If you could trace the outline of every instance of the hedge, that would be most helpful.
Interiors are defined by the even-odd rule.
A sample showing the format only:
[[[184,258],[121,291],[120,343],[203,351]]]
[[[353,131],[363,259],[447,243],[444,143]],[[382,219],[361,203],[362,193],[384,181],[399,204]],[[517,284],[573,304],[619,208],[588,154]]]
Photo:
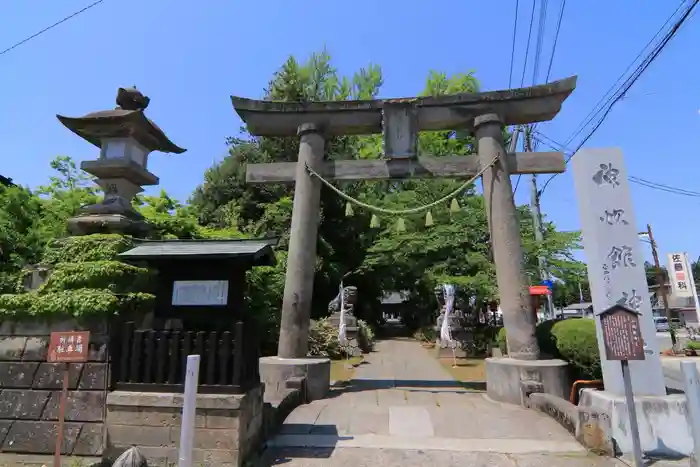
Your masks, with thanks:
[[[602,373],[600,357],[598,346],[595,321],[591,319],[572,319],[556,322],[551,328],[551,335],[554,340],[558,354],[552,356],[564,359],[572,365],[576,377],[582,379],[602,379]]]
[[[537,325],[536,334],[541,353],[553,358],[559,358],[569,362],[577,379],[602,379],[602,373],[596,333],[595,321],[591,319],[570,319],[566,320],[553,320],[545,321]],[[507,354],[507,348],[505,327],[498,332],[497,342],[503,354]]]

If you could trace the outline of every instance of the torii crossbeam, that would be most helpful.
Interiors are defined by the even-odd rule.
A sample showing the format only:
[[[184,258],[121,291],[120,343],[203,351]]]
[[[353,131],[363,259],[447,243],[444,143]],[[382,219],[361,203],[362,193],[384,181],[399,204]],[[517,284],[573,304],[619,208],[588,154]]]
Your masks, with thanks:
[[[306,164],[328,180],[372,180],[418,178],[470,178],[497,160],[482,176],[497,274],[501,307],[503,311],[510,355],[515,358],[537,359],[539,352],[534,334],[534,319],[530,309],[528,286],[523,271],[519,226],[509,174],[560,173],[565,171],[564,155],[558,152],[506,154],[503,144],[503,126],[550,121],[560,110],[563,102],[575,88],[576,77],[527,88],[446,96],[360,101],[302,102],[274,102],[232,97],[233,106],[251,134],[259,136],[300,136],[298,163],[248,164],[245,179],[250,183],[296,183],[281,324],[278,358],[306,357],[319,217],[320,181],[306,172]],[[418,131],[454,130],[475,132],[479,156],[418,157]],[[346,160],[324,161],[325,138],[330,136],[383,133],[385,156],[382,160]]]

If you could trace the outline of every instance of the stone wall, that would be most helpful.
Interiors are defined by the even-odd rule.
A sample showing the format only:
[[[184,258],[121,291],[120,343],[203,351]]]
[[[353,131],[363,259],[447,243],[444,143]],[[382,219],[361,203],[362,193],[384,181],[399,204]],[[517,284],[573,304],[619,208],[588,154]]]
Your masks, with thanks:
[[[183,394],[113,391],[107,397],[107,422],[109,457],[116,456],[132,445],[138,446],[151,465],[169,466],[178,462],[178,449],[180,438],[181,415],[183,400]],[[194,464],[214,465],[228,467],[238,467],[243,465],[243,461],[256,451],[262,440],[263,432],[263,384],[243,394],[239,395],[198,394],[197,399],[193,459]]]
[[[16,323],[7,321],[0,323],[0,453],[53,454],[55,445],[58,410],[62,384],[62,364],[46,363],[46,356],[50,332],[82,329],[74,323],[67,322],[54,323],[50,325],[43,323]],[[106,360],[107,338],[105,333],[92,332],[91,339],[89,362],[84,364],[71,364],[69,372],[69,389],[63,443],[63,454],[82,456],[99,456],[103,452],[105,403],[108,372]]]

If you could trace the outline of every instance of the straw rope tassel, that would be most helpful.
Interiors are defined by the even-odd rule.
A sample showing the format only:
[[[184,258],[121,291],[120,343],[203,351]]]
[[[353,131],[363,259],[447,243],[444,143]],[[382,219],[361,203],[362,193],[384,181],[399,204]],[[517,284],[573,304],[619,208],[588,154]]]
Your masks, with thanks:
[[[450,208],[450,212],[453,213],[455,213],[459,211],[460,210],[460,206],[456,198],[453,198],[451,202]]]
[[[425,219],[425,226],[428,227],[433,226],[434,224],[433,218],[431,212],[429,211],[427,211]]]
[[[397,223],[396,227],[398,232],[403,232],[406,230],[405,223],[404,219],[401,217],[399,217],[397,221]]]

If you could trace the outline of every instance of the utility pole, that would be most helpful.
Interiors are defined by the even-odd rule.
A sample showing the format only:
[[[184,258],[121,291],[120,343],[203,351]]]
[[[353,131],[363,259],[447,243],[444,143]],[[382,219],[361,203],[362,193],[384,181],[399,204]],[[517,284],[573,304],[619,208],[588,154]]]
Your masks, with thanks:
[[[671,327],[671,314],[668,299],[668,292],[666,286],[666,278],[661,268],[657,249],[657,245],[654,239],[652,229],[650,224],[647,224],[647,229],[646,233],[650,241],[656,272],[657,282],[659,286],[659,290],[663,301],[665,314],[668,320],[669,328]],[[676,337],[675,332],[671,331],[670,334],[673,348],[676,349]]]
[[[534,173],[531,179],[531,198],[530,203],[533,222],[533,228],[536,242],[539,244],[543,241],[543,237],[541,221],[540,200],[540,194],[537,187],[537,179]],[[550,280],[550,276],[547,270],[545,258],[539,254],[537,259],[541,278],[543,282]],[[532,152],[532,140],[531,127],[526,127],[524,143],[526,152]],[[546,311],[545,316],[550,319],[554,317],[554,312],[552,298],[552,294],[547,294]]]

